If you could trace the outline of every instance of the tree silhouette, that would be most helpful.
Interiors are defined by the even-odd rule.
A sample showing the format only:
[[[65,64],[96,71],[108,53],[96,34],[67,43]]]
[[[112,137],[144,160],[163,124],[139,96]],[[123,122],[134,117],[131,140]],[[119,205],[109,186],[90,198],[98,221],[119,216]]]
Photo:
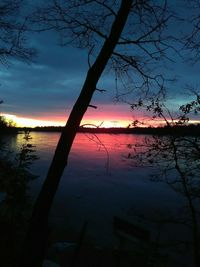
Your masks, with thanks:
[[[22,15],[23,1],[21,0],[2,0],[0,3],[0,37],[1,35],[0,42],[0,63],[7,64],[9,59],[16,58],[22,60],[29,61],[35,53],[35,49],[27,47],[25,35],[28,29],[28,19]]]
[[[0,176],[1,193],[5,195],[4,199],[1,200],[0,214],[1,234],[1,240],[0,245],[2,254],[1,263],[4,266],[14,266],[20,248],[19,243],[21,239],[21,234],[24,230],[25,226],[25,206],[27,211],[30,207],[27,206],[27,197],[26,193],[27,186],[27,182],[34,178],[27,170],[28,165],[35,159],[31,154],[32,151],[31,144],[24,144],[20,152],[17,156],[16,160],[20,164],[16,167],[13,161],[5,157],[5,151],[8,152],[7,149],[3,145],[2,136],[0,139],[0,150],[1,154],[0,165],[1,178]],[[35,50],[27,45],[26,34],[28,31],[28,19],[24,15],[24,1],[20,0],[0,0],[0,64],[7,68],[13,59],[29,62],[35,54]],[[12,120],[8,120],[4,117],[0,115],[0,132],[7,131],[14,128],[15,124]],[[2,104],[3,100],[0,100],[0,104]]]
[[[164,78],[157,68],[159,59],[163,58],[167,58],[167,50],[174,48],[168,43],[171,37],[162,34],[168,20],[172,17],[168,12],[167,4],[164,2],[161,4],[156,1],[142,1],[126,0],[116,1],[112,0],[102,1],[95,0],[73,1],[62,1],[53,0],[48,5],[45,1],[44,8],[39,8],[34,16],[34,20],[40,25],[39,31],[50,30],[54,30],[59,33],[62,46],[70,43],[78,47],[88,49],[88,63],[89,67],[86,78],[78,98],[70,114],[67,122],[62,132],[50,167],[46,178],[35,204],[25,242],[20,267],[37,267],[42,266],[43,261],[47,244],[48,228],[48,215],[60,180],[67,163],[70,150],[81,121],[86,111],[90,106],[90,102],[95,91],[99,91],[97,84],[106,66],[111,69],[122,82],[129,81],[128,92],[134,84],[135,89],[138,89],[146,95],[152,88],[158,92],[163,91]],[[151,74],[153,69],[155,69],[155,73]],[[137,79],[138,83],[132,83]]]
[[[28,183],[38,177],[32,174],[31,174],[29,170],[32,163],[38,158],[35,154],[34,146],[31,143],[31,138],[29,132],[24,132],[24,137],[18,152],[14,155],[12,154],[12,159],[9,155],[9,151],[5,142],[0,143],[1,148],[0,159],[0,170],[1,174],[0,179],[1,196],[0,207],[0,232],[1,238],[0,242],[1,256],[1,262],[2,266],[16,266],[17,260],[19,258],[21,246],[27,225],[27,222],[31,212],[31,202],[28,193]]]
[[[162,118],[169,130],[167,135],[162,136],[158,135],[148,138],[146,138],[142,145],[137,144],[135,149],[139,149],[144,148],[143,152],[128,157],[134,159],[141,164],[147,164],[152,166],[156,166],[157,174],[153,175],[153,181],[159,181],[166,182],[172,189],[183,197],[186,208],[184,210],[185,218],[183,214],[183,208],[180,218],[167,218],[161,223],[178,223],[190,228],[192,235],[192,246],[194,265],[197,267],[200,263],[200,253],[199,255],[200,243],[199,235],[200,227],[199,223],[200,217],[199,203],[200,197],[200,185],[199,181],[200,159],[200,137],[191,132],[189,136],[184,134],[184,129],[189,123],[191,113],[198,114],[200,109],[200,100],[199,93],[195,92],[195,99],[179,107],[180,114],[175,119],[167,107],[157,99],[151,99],[148,104],[134,104],[133,108],[140,107],[138,108],[145,107],[146,110],[153,113],[153,118]],[[176,126],[183,127],[183,131],[176,131]]]
[[[15,58],[19,60],[23,60],[24,61],[29,62],[36,52],[34,49],[27,46],[26,38],[26,34],[28,30],[28,19],[22,15],[23,1],[21,0],[2,0],[0,3],[0,63],[7,66],[9,64],[10,60]],[[4,118],[0,116],[1,122],[0,122],[1,126],[8,126],[9,122],[6,122]],[[0,105],[4,101],[0,100]]]
[[[190,29],[188,33],[186,34],[185,35],[183,39],[184,48],[185,48],[190,51],[189,52],[190,54],[189,55],[191,60],[196,63],[199,61],[200,57],[200,17],[199,13],[200,7],[200,1],[198,0],[194,0],[190,1],[187,1],[188,8],[191,10],[192,10],[192,15],[188,16],[188,18],[187,19],[191,28],[188,29]]]

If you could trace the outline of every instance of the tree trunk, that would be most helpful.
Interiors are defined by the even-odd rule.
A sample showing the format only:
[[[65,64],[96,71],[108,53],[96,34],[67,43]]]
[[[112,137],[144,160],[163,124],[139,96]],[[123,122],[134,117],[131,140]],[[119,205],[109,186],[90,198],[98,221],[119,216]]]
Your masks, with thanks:
[[[18,267],[41,267],[45,256],[45,251],[47,246],[48,234],[48,215],[63,172],[67,163],[69,153],[74,139],[78,130],[81,121],[87,109],[96,88],[97,83],[108,62],[119,39],[122,31],[126,23],[128,15],[130,11],[133,0],[122,0],[119,10],[108,37],[105,42],[95,62],[89,70],[81,92],[72,110],[68,120],[62,132],[50,167],[45,181],[39,194],[33,209],[33,211],[25,241],[21,261]]]

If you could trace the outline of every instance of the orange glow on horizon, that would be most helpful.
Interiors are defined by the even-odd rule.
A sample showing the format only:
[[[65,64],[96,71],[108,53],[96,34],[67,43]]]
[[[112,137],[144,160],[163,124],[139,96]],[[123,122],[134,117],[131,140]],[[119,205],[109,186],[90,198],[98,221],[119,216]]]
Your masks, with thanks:
[[[17,127],[29,127],[33,128],[39,126],[64,126],[66,122],[63,118],[59,118],[57,121],[54,117],[54,120],[43,119],[27,118],[11,114],[1,114],[8,120],[15,122]],[[133,121],[126,119],[118,119],[120,120],[110,118],[102,119],[98,118],[98,119],[91,118],[93,119],[87,119],[87,118],[82,120],[81,125],[87,127],[103,127],[107,128],[116,127],[127,127]]]
[[[29,127],[33,128],[39,126],[62,126],[60,122],[54,121],[45,120],[29,118],[22,117],[11,114],[1,114],[8,120],[10,120],[17,124],[15,125],[18,127]]]
[[[12,114],[0,114],[3,116],[8,120],[10,120],[17,124],[15,125],[18,127],[29,127],[33,128],[39,126],[39,127],[46,126],[64,126],[66,122],[66,118],[61,117],[56,119],[55,116],[51,121],[50,119],[42,118],[39,119],[22,117]],[[100,117],[95,118],[86,116],[86,118],[81,121],[81,126],[88,127],[97,127],[108,128],[123,127],[125,128],[129,126],[133,123],[133,119],[125,117],[118,118],[115,116],[111,117],[109,113],[109,117],[105,117],[101,119]],[[147,127],[151,125],[152,127],[165,126],[166,124],[164,121],[160,120],[147,120],[145,124],[144,125],[140,124],[136,125],[139,127]],[[199,120],[190,120],[190,123],[196,124],[200,122]],[[138,119],[145,122],[144,119],[140,118]]]

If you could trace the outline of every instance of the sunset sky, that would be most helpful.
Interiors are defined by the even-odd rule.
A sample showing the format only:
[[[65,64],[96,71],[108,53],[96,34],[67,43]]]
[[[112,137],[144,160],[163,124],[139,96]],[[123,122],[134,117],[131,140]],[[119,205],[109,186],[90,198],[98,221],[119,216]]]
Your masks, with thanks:
[[[52,32],[41,33],[43,34],[33,34],[29,36],[29,42],[33,47],[37,49],[37,55],[30,64],[15,60],[12,60],[8,66],[1,66],[0,70],[1,94],[1,98],[4,102],[0,107],[0,112],[9,118],[13,119],[19,126],[64,125],[72,107],[76,99],[79,94],[88,69],[87,56],[86,51],[70,47],[61,47],[58,45],[59,41],[56,34]],[[96,92],[91,103],[93,105],[97,106],[97,109],[89,108],[81,124],[93,123],[97,125],[101,124],[105,127],[125,127],[136,119],[146,119],[146,114],[136,111],[133,112],[128,104],[116,101],[115,77],[109,73],[104,73],[98,85],[98,88],[105,89],[105,93]],[[177,78],[177,82],[168,84],[169,94],[169,98],[168,102],[170,108],[176,110],[178,106],[192,99],[183,88],[188,84],[198,87],[200,80],[199,72],[200,68],[199,62],[193,65],[181,59],[180,57],[173,55],[174,62],[162,67],[164,73],[168,73],[168,77]],[[134,102],[134,95],[129,94],[126,98],[130,102]],[[200,118],[193,117],[194,121]]]
[[[69,47],[61,48],[58,44],[56,37],[52,32],[41,35],[36,34],[33,43],[38,51],[38,55],[34,58],[34,62],[30,64],[13,60],[9,66],[3,66],[0,71],[1,87],[1,97],[4,102],[1,106],[1,112],[18,123],[18,125],[23,126],[50,125],[62,125],[65,123],[73,104],[79,93],[88,69],[87,58],[85,51]],[[100,83],[100,87],[107,91],[104,93],[96,92],[91,104],[96,105],[98,109],[89,108],[85,117],[83,123],[94,123],[98,125],[103,122],[102,126],[127,126],[133,119],[133,114],[128,105],[121,103],[116,103],[115,98],[115,82],[112,77],[106,77],[106,74]],[[48,42],[48,48],[46,45]]]

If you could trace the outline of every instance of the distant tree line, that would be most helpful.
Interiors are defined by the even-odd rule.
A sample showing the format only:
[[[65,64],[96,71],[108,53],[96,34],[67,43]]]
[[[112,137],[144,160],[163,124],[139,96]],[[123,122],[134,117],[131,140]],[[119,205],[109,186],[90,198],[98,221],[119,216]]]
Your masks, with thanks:
[[[101,127],[97,128],[87,127],[79,127],[78,132],[85,133],[97,133],[118,134],[141,134],[162,135],[172,134],[181,135],[189,135],[191,136],[200,135],[200,124],[190,124],[186,125],[177,125],[170,127],[166,125],[158,127],[131,127],[133,128],[127,127],[126,128],[120,127],[115,127],[107,128]],[[21,128],[21,130],[25,129],[27,130],[40,132],[61,132],[63,129],[63,127],[57,126],[43,126],[45,127],[39,126],[41,127],[29,128]]]

